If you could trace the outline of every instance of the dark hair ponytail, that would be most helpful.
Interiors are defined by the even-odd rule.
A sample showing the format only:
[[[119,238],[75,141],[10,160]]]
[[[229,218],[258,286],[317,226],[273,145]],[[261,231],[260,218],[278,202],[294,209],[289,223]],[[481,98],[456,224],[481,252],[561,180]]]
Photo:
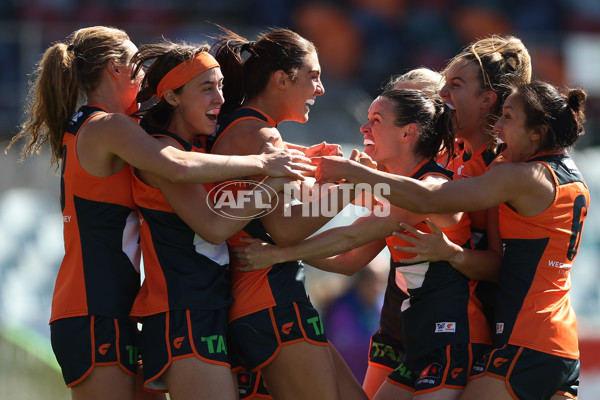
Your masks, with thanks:
[[[429,97],[420,90],[406,89],[395,90],[385,90],[380,96],[391,100],[394,104],[395,124],[398,126],[404,126],[411,123],[415,123],[419,128],[419,137],[416,144],[415,152],[427,158],[433,158],[442,150],[447,151],[450,157],[448,159],[452,156],[454,148],[454,136],[451,126],[451,117],[449,108],[445,105],[439,96]]]
[[[211,51],[221,66],[224,77],[224,94],[225,102],[221,109],[220,118],[225,117],[234,110],[238,108],[246,101],[258,95],[264,91],[268,84],[271,74],[279,70],[284,71],[293,82],[297,79],[297,72],[303,65],[305,56],[316,51],[315,46],[309,41],[293,31],[282,28],[274,28],[264,33],[261,33],[256,41],[251,41],[223,27],[218,27],[225,33],[221,36],[217,37]]]
[[[533,128],[540,126],[548,126],[547,136],[544,144],[540,150],[558,150],[573,146],[580,136],[585,133],[583,124],[585,120],[584,108],[587,95],[583,89],[568,89],[561,93],[559,89],[546,82],[535,81],[531,83],[518,86],[513,89],[513,93],[522,99],[526,116],[526,127]]]

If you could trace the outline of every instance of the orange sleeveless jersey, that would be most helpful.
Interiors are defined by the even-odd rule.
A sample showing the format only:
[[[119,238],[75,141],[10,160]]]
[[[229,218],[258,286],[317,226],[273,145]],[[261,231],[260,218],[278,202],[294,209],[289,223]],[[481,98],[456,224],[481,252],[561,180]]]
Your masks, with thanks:
[[[487,171],[490,165],[499,154],[499,149],[495,152],[484,145],[470,156],[462,150],[451,159],[446,167],[448,170],[455,171],[454,179],[459,179],[473,177],[481,175]],[[474,231],[485,232],[486,228],[486,211],[477,211],[475,212],[470,212],[469,216],[471,220],[471,226]]]
[[[452,181],[453,175],[452,171],[444,169],[432,159],[424,159],[408,176],[414,179],[423,180],[428,176],[435,175],[442,176]],[[463,213],[463,218],[457,223],[449,227],[442,230],[452,242],[464,246],[470,241],[470,221],[467,215]],[[393,246],[410,246],[410,244],[395,236],[391,236],[385,239],[394,262],[398,262],[399,259],[412,258],[416,254],[403,252],[393,249]],[[417,229],[424,232],[431,232],[424,221],[414,226]]]
[[[142,317],[172,310],[200,309],[209,310],[225,308],[231,303],[228,270],[229,256],[226,243],[215,245],[207,242],[198,235],[182,220],[176,214],[159,188],[151,187],[140,180],[134,173],[132,183],[134,199],[138,207],[140,222],[140,232],[145,278],[131,312],[131,317]],[[167,137],[176,142],[176,147],[186,151],[204,152],[203,149],[190,145],[177,136],[166,131],[145,128],[153,137]],[[207,182],[204,186],[208,192],[215,185]],[[208,199],[197,199],[200,204]]]
[[[552,173],[556,189],[554,201],[545,211],[535,217],[522,217],[505,204],[500,206],[500,231],[504,246],[503,266],[499,280],[495,326],[495,345],[500,346],[506,343],[572,359],[579,358],[576,317],[571,305],[569,292],[571,285],[570,273],[580,243],[584,220],[587,215],[589,204],[589,192],[583,178],[571,158],[565,153],[542,153],[528,161],[543,163]]]
[[[447,344],[472,342],[491,344],[491,334],[479,300],[475,294],[477,282],[470,280],[444,261],[412,264],[400,264],[399,259],[414,258],[414,254],[395,250],[393,246],[412,246],[398,237],[393,236],[385,239],[393,261],[392,266],[396,268],[397,279],[403,280],[411,297],[403,302],[401,309],[406,328],[404,338],[407,358],[414,359],[422,356],[433,349]],[[466,213],[455,225],[442,230],[452,242],[470,248],[470,220]],[[421,180],[430,175],[440,175],[452,180],[452,172],[444,169],[432,160],[425,160],[408,176]],[[419,222],[414,228],[426,232],[431,232],[424,222]]]
[[[98,105],[85,105],[76,112],[68,124],[63,139],[63,156],[61,166],[61,205],[63,214],[65,253],[55,284],[50,322],[62,318],[90,315],[99,315],[117,318],[127,318],[132,304],[139,288],[139,254],[137,220],[131,189],[131,173],[128,165],[112,176],[102,178],[93,176],[85,171],[79,163],[76,148],[78,134],[85,123],[95,116],[107,112]]]
[[[256,271],[244,272],[237,270],[238,265],[243,267],[232,258],[230,272],[234,301],[230,308],[230,321],[276,305],[294,302],[309,302],[304,285],[302,265],[298,262],[288,262],[275,265],[267,269]],[[257,109],[249,108],[242,108],[233,112],[220,126],[213,147],[218,144],[220,138],[227,134],[230,127],[242,121],[250,119],[263,121],[272,126],[277,126],[271,118]],[[239,241],[240,237],[255,237],[270,243],[274,243],[258,219],[253,219],[244,229],[236,234],[227,241],[230,248],[248,245]],[[244,189],[243,185],[237,189]]]

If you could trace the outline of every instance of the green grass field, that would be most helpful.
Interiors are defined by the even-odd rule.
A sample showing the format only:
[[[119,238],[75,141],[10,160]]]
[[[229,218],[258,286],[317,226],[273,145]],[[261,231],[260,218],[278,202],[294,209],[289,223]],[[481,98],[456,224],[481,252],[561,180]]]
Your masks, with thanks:
[[[57,363],[55,359],[48,339],[25,327],[13,325],[0,325],[0,399],[7,400],[37,400],[41,399],[54,400],[70,400],[70,394],[64,383]]]

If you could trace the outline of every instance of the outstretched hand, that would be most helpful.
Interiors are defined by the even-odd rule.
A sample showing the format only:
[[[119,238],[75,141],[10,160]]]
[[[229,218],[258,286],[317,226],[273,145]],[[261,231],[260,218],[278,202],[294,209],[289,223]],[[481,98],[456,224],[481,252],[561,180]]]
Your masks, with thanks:
[[[311,159],[313,165],[316,166],[315,177],[318,183],[335,182],[343,181],[348,174],[348,170],[352,167],[350,160],[337,156],[324,156],[322,157],[315,157]]]
[[[259,156],[263,161],[263,171],[265,175],[275,177],[288,176],[294,179],[304,180],[303,172],[308,175],[314,174],[315,168],[311,163],[311,160],[305,156],[302,152],[286,150],[278,148],[273,145],[275,139],[271,137],[262,148]]]
[[[364,152],[362,152],[356,149],[354,149],[351,154],[350,159],[351,160],[357,162],[370,168],[377,169],[378,164],[368,155]]]
[[[413,246],[394,246],[394,249],[403,252],[417,254],[412,258],[398,260],[403,263],[430,262],[443,260],[450,261],[457,254],[457,250],[460,251],[460,247],[449,240],[445,234],[428,218],[424,221],[431,231],[431,233],[421,231],[403,222],[399,223],[400,231],[393,232],[393,235],[411,244]]]
[[[232,251],[234,260],[239,263],[246,265],[243,267],[237,267],[237,270],[246,272],[266,269],[278,262],[274,256],[277,246],[272,245],[256,238],[246,237],[240,237],[240,241],[249,244],[246,246],[238,246],[233,248]]]
[[[324,141],[319,144],[314,145],[304,149],[304,153],[306,157],[332,156],[343,156],[342,149],[340,145],[327,143]]]

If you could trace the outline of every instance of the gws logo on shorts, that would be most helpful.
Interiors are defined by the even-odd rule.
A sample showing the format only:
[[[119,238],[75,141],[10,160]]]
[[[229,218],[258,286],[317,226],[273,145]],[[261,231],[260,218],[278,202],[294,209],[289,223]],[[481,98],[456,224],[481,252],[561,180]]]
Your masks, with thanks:
[[[494,359],[493,363],[494,367],[498,368],[502,365],[508,361],[510,361],[506,358],[499,358],[501,357]]]
[[[281,329],[284,334],[289,335],[294,324],[293,320],[292,322],[291,322],[284,324],[283,324]]]
[[[180,349],[185,338],[186,337],[178,337],[173,340],[173,345],[176,349]]]
[[[100,345],[98,348],[98,352],[102,355],[106,355],[111,345],[111,343],[107,343]]]
[[[504,330],[504,324],[503,322],[499,322],[497,323],[496,324],[496,334],[502,334]]]
[[[456,323],[454,322],[437,322],[435,325],[435,333],[452,333],[456,332]]]
[[[259,216],[263,216],[273,211],[276,207],[279,201],[276,190],[265,184],[261,184],[259,190],[255,190],[256,186],[261,182],[250,180],[236,180],[224,182],[212,188],[208,193],[206,199],[208,206],[212,211],[221,216],[232,219],[243,220],[249,220]],[[255,212],[243,216],[237,215],[236,210],[241,210],[247,207],[255,207]],[[271,198],[275,200],[274,204],[264,202],[264,196],[263,191],[267,192]]]
[[[455,379],[462,373],[464,369],[462,368],[455,368],[451,371],[451,375],[453,379]]]

